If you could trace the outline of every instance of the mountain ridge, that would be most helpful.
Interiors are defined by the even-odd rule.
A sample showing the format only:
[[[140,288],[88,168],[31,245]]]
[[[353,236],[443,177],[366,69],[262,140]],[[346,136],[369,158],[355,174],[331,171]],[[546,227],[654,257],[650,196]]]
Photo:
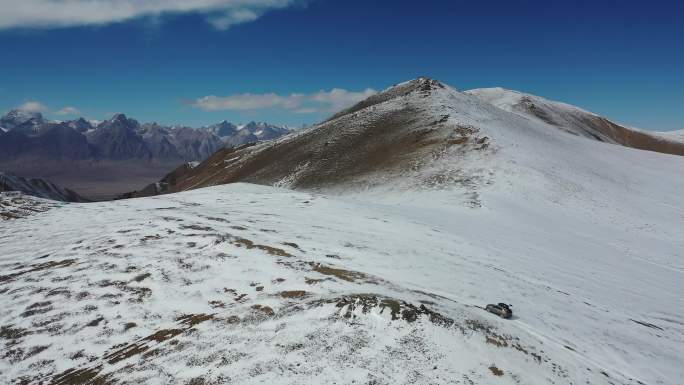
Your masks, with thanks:
[[[71,202],[87,202],[87,200],[71,190],[58,186],[47,180],[40,178],[25,178],[8,173],[0,172],[0,192],[17,192],[31,196],[58,201]]]
[[[342,189],[365,189],[385,183],[394,178],[402,184],[434,187],[447,183],[469,184],[475,179],[482,179],[481,171],[469,170],[474,162],[458,162],[456,169],[446,159],[479,158],[482,164],[486,164],[487,154],[501,146],[492,141],[492,136],[503,137],[510,133],[488,134],[483,128],[490,120],[522,130],[533,125],[542,139],[555,131],[601,142],[680,155],[684,155],[684,141],[665,140],[659,135],[623,127],[574,106],[512,91],[496,89],[498,98],[492,97],[491,91],[473,90],[461,92],[434,79],[421,77],[389,88],[332,116],[321,124],[266,144],[220,150],[195,168],[175,170],[173,185],[164,180],[140,192],[137,196],[143,196],[151,192],[174,192],[226,183],[243,182],[317,190]],[[522,111],[514,110],[521,101],[502,103],[502,95],[518,94],[527,107]],[[532,101],[542,106],[552,105],[554,114],[543,115]],[[383,174],[375,181],[373,174]]]
[[[0,135],[0,146],[19,148],[30,147],[24,150],[24,155],[40,156],[42,142],[30,140],[41,136],[52,128],[59,127],[64,131],[68,128],[79,134],[83,134],[91,145],[90,156],[96,159],[150,159],[155,158],[166,159],[173,158],[183,161],[195,161],[204,159],[223,146],[241,145],[253,141],[272,139],[291,131],[284,127],[261,122],[251,122],[240,126],[224,121],[213,125],[196,128],[181,126],[165,126],[154,123],[140,123],[122,113],[114,114],[112,118],[94,124],[82,118],[68,121],[51,121],[46,119],[39,113],[12,110],[0,119],[0,126],[4,127]],[[21,141],[29,144],[19,145],[9,142],[9,138],[2,139],[8,132],[14,132],[14,141]],[[69,158],[70,151],[66,151],[59,156]],[[16,150],[12,152],[14,157],[21,155]],[[234,127],[234,131],[225,129],[225,127]],[[17,139],[22,133],[26,138]]]

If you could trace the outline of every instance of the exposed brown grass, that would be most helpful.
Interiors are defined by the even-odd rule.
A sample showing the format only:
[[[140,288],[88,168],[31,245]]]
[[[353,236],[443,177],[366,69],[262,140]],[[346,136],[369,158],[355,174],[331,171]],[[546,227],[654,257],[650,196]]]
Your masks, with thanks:
[[[12,280],[18,277],[29,273],[57,268],[70,266],[77,261],[74,259],[67,259],[59,261],[51,261],[25,266],[25,270],[19,272],[6,275],[0,276],[0,282],[4,282]]]
[[[225,241],[229,241],[230,243],[239,247],[243,247],[247,249],[256,249],[261,250],[265,252],[270,255],[284,257],[294,257],[293,255],[280,248],[270,246],[266,245],[256,244],[252,241],[248,239],[234,236],[230,235],[222,236],[214,243],[220,243]]]
[[[312,270],[324,275],[333,276],[342,280],[350,282],[354,282],[357,280],[365,280],[369,277],[364,273],[342,269],[318,264],[313,267]]]
[[[302,298],[307,296],[309,294],[305,291],[299,290],[295,290],[293,291],[283,291],[278,294],[282,297],[290,299],[293,298]]]
[[[504,375],[504,371],[493,365],[489,367],[489,370],[496,376],[502,376]]]

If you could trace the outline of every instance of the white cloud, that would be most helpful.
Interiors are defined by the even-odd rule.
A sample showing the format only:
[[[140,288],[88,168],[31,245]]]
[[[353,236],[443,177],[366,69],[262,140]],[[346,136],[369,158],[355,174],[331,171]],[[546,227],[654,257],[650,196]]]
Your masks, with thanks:
[[[335,88],[328,92],[322,91],[312,95],[312,100],[318,103],[330,105],[331,110],[337,111],[350,106],[376,93],[376,91],[370,88],[360,92],[351,92],[343,89]]]
[[[216,28],[220,30],[224,30],[228,29],[232,25],[254,21],[261,16],[261,13],[254,10],[246,9],[237,9],[228,11],[220,15],[209,18],[209,22]]]
[[[210,23],[219,29],[225,29],[235,24],[253,21],[269,10],[288,7],[302,0],[1,0],[0,5],[0,29],[29,27],[50,28],[91,25],[103,25],[148,16],[157,16],[167,14],[197,13],[206,15]]]
[[[63,115],[61,116],[68,115],[80,115],[81,113],[77,108],[73,107],[67,106],[55,112],[58,115]]]
[[[16,108],[19,109],[19,110],[32,113],[43,112],[47,110],[47,107],[41,103],[36,101],[29,101]]]
[[[206,111],[218,111],[225,110],[242,111],[279,108],[296,113],[306,114],[330,112],[334,112],[350,106],[378,92],[370,88],[357,92],[336,88],[329,91],[321,91],[310,94],[301,94],[295,93],[288,95],[279,95],[275,93],[256,94],[246,93],[222,97],[210,95],[197,99],[190,104],[194,107]]]
[[[196,100],[192,105],[197,108],[207,111],[232,110],[240,111],[243,110],[254,110],[272,108],[276,108],[293,109],[300,105],[304,95],[294,94],[287,96],[281,96],[274,93],[258,94],[245,93],[237,95],[223,97],[213,96],[206,96]]]

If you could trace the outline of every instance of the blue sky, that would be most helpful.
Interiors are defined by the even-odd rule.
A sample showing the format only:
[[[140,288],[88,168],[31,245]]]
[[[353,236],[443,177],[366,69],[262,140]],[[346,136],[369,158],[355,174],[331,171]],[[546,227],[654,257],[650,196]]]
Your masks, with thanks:
[[[465,1],[249,0],[168,0],[160,9],[157,0],[123,1],[131,6],[122,7],[113,0],[97,0],[87,8],[72,1],[68,7],[58,0],[6,0],[0,7],[0,112],[25,104],[54,118],[71,118],[75,109],[89,119],[103,119],[118,111],[143,121],[204,125],[224,119],[239,122],[258,120],[297,125],[319,121],[335,110],[372,92],[421,75],[437,78],[459,89],[502,86],[574,104],[632,126],[659,130],[684,129],[684,6],[675,1]]]

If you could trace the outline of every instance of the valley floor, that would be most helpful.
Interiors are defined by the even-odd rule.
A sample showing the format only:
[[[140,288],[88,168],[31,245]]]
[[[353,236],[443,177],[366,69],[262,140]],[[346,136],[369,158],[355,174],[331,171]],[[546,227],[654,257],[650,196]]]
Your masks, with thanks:
[[[132,160],[128,161],[67,161],[50,163],[42,162],[21,161],[8,163],[0,163],[0,169],[29,178],[43,178],[63,187],[74,191],[88,200],[99,201],[114,199],[125,193],[141,189],[147,185],[155,182],[174,169],[182,164],[182,162],[150,162],[139,160]]]

